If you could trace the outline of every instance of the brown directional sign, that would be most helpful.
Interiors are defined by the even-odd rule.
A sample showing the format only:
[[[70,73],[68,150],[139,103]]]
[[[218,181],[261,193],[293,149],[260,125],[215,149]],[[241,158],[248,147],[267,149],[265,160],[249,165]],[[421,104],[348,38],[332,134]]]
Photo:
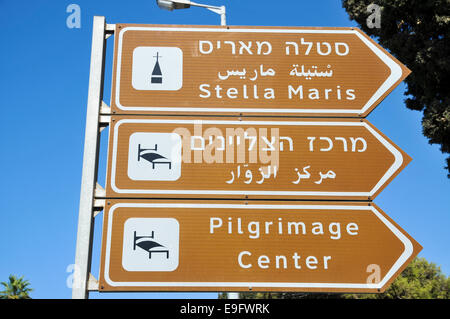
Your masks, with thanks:
[[[270,120],[209,118],[204,119],[145,117],[112,117],[109,150],[106,193],[106,197],[139,198],[251,198],[372,200],[409,162],[411,158],[367,121],[360,119],[330,120],[309,119],[283,120],[274,119]]]
[[[99,287],[103,291],[274,291],[382,292],[420,251],[422,247],[383,212],[377,206],[364,203],[305,202],[301,203],[259,202],[254,203],[221,201],[130,201],[109,200],[107,206],[104,225]]]
[[[114,67],[112,89],[112,111],[116,114],[218,114],[234,115],[259,114],[268,116],[279,115],[365,117],[410,73],[408,69],[360,30],[356,28],[229,27],[147,25],[116,24]]]

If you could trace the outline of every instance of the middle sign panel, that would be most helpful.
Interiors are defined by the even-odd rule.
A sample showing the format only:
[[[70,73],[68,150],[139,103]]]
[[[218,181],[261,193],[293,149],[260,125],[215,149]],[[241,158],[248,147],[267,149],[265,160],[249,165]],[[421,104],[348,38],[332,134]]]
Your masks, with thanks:
[[[410,162],[409,156],[400,149],[366,120],[231,120],[220,118],[197,119],[181,118],[134,118],[112,117],[108,161],[106,196],[116,198],[213,198],[328,199],[371,200]]]

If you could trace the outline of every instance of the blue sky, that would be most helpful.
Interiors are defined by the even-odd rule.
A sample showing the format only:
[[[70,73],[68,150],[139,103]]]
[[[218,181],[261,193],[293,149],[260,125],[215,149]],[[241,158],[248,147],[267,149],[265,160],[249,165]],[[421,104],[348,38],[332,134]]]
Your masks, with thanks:
[[[9,274],[24,275],[34,289],[32,298],[71,298],[71,291],[67,286],[68,268],[74,261],[84,137],[84,131],[89,73],[92,20],[94,15],[105,16],[108,23],[182,24],[217,25],[220,17],[199,7],[171,12],[159,10],[154,0],[115,1],[111,0],[33,0],[24,1],[0,0],[0,23],[3,39],[0,52],[0,77],[1,113],[4,120],[0,126],[0,167],[4,167],[0,181],[0,281],[6,281]],[[409,110],[403,105],[405,85],[401,84],[369,115],[368,120],[411,156],[413,160],[376,199],[375,203],[424,247],[419,255],[437,264],[447,276],[450,272],[450,258],[448,251],[450,220],[450,183],[443,168],[445,156],[421,134],[421,113]],[[308,1],[286,0],[283,6],[276,5],[277,1],[255,0],[204,0],[211,5],[226,5],[228,25],[302,26],[357,26],[348,17],[339,0],[324,0]],[[107,294],[91,293],[90,298],[217,298],[217,293],[187,294],[183,293]],[[71,29],[66,26],[66,8],[73,2],[81,7],[81,29]],[[101,222],[99,217],[95,223],[92,272],[98,278]],[[109,103],[112,64],[113,38],[108,40],[104,101]],[[99,182],[104,185],[107,143],[108,135],[104,133],[101,140],[101,155],[99,169]]]

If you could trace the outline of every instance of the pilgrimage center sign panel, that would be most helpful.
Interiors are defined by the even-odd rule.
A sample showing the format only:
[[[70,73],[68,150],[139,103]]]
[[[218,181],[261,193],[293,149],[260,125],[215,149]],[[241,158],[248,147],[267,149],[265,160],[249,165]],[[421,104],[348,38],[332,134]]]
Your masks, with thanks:
[[[259,202],[255,203],[222,201],[154,201],[110,200],[106,210],[100,273],[100,291],[291,291],[376,292],[383,291],[417,254],[422,247],[375,205],[360,203],[305,202],[301,203]]]

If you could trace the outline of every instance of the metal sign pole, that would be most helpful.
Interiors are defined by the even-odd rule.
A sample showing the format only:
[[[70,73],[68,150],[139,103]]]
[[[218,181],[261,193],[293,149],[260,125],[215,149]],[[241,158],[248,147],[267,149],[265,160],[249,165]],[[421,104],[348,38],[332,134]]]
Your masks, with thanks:
[[[93,220],[94,196],[97,177],[99,142],[99,116],[102,99],[104,72],[104,57],[106,45],[106,41],[105,37],[106,27],[105,17],[95,16],[93,23],[93,30],[90,71],[85,137],[82,175],[77,236],[75,262],[72,292],[72,299],[86,299],[89,297],[88,288],[88,282],[90,270],[93,230]]]

